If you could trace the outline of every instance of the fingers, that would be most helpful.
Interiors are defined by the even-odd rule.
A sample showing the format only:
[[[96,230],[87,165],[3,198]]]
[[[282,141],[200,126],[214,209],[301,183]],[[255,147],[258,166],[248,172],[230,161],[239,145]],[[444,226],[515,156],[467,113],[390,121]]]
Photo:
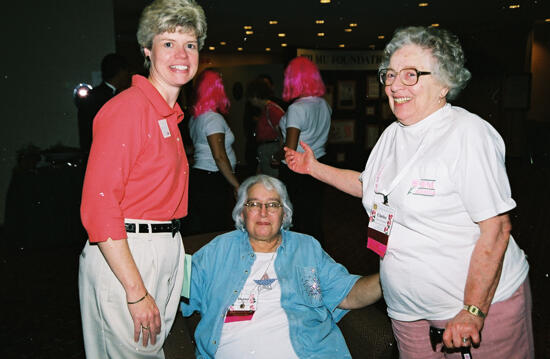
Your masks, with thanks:
[[[142,342],[143,346],[147,346],[148,345],[148,341],[150,337],[150,328],[145,326],[142,326]],[[152,344],[154,344],[153,341],[155,339],[153,335],[152,342],[151,340]]]
[[[300,145],[301,145],[305,152],[312,152],[312,151],[309,145],[308,146],[305,142],[301,141],[300,140]]]
[[[153,345],[156,343],[156,336],[160,333],[161,327],[160,322],[160,318],[157,320],[153,320],[153,322],[158,322],[158,324],[152,324],[152,322],[149,324],[143,323],[136,327],[134,323],[134,341],[138,343],[141,334],[142,342],[143,346],[147,346],[149,342]]]
[[[135,321],[134,322],[134,342],[138,342],[141,332],[141,324]]]
[[[468,347],[474,345],[478,345],[480,341],[480,337],[479,333],[475,330],[470,330],[470,328],[463,328],[462,330],[447,328],[443,335],[443,342],[446,347],[450,349],[455,348],[464,347]]]
[[[148,296],[148,298],[142,302],[133,305],[129,305],[129,309],[134,323],[134,341],[138,342],[141,335],[141,337],[143,346],[147,346],[150,342],[153,346],[156,342],[156,337],[161,331],[161,322],[160,313],[152,296]]]
[[[479,345],[481,340],[481,336],[479,332],[475,331],[474,331],[471,336],[470,339],[471,343],[477,346]]]

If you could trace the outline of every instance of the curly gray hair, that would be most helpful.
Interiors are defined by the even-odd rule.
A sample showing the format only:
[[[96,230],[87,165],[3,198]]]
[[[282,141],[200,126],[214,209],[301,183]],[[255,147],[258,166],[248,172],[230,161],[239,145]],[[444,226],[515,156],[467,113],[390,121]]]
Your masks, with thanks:
[[[383,69],[388,67],[392,55],[400,48],[407,45],[415,45],[430,50],[435,60],[435,67],[431,73],[442,83],[450,89],[446,97],[451,100],[457,97],[461,90],[465,88],[468,82],[471,77],[471,73],[464,67],[465,59],[463,50],[457,37],[449,31],[432,27],[412,26],[396,30],[392,39],[385,47],[382,61],[378,69]]]
[[[248,191],[253,186],[260,183],[268,190],[275,190],[280,197],[281,204],[283,205],[283,220],[281,225],[281,229],[290,229],[292,222],[293,206],[289,199],[288,193],[286,187],[279,179],[266,175],[262,174],[250,177],[243,182],[240,186],[238,192],[236,204],[232,212],[232,217],[235,222],[235,227],[240,230],[246,230],[242,214],[244,207],[244,205],[248,199]]]
[[[178,26],[185,31],[193,32],[197,38],[199,50],[203,47],[206,36],[207,25],[205,15],[203,9],[193,0],[156,0],[143,9],[139,22],[137,34],[137,40],[141,49],[142,55],[144,55],[144,48],[151,49],[154,36],[166,32],[174,32]],[[144,66],[148,69],[150,65],[150,61],[146,56]]]

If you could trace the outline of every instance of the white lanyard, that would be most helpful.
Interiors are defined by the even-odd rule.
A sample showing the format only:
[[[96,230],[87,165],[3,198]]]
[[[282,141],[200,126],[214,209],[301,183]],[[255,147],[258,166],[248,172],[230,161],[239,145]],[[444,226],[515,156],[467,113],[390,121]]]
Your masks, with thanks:
[[[427,138],[432,134],[433,130],[428,130],[414,154],[391,182],[388,186],[380,189],[380,191],[374,191],[375,193],[383,196],[383,204],[388,205],[388,196],[395,188],[407,173],[415,162],[416,162],[427,142]]]

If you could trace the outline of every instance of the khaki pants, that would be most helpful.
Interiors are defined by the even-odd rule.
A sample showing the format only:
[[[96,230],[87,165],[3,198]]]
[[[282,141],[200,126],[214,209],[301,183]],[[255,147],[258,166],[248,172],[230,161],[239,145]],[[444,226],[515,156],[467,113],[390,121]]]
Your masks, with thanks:
[[[143,346],[141,341],[134,343],[133,324],[128,308],[125,291],[109,267],[97,245],[87,242],[80,256],[79,275],[79,292],[83,332],[86,355],[88,359],[149,358],[164,358],[162,347],[174,321],[178,309],[183,281],[184,255],[183,243],[179,233],[174,237],[169,233],[128,233],[128,244],[149,294],[155,299],[161,318],[161,330],[155,345]],[[162,222],[137,220],[127,220],[126,223],[164,223]]]

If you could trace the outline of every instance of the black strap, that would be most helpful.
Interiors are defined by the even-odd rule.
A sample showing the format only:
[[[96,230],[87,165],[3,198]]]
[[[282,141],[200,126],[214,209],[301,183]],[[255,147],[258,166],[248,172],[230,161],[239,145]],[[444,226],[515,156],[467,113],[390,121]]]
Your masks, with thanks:
[[[179,219],[174,219],[169,223],[163,223],[157,224],[159,223],[150,224],[151,228],[151,233],[172,233],[172,238],[180,231],[181,224]],[[149,224],[139,223],[138,226],[138,233],[149,233]],[[126,232],[132,233],[136,233],[136,223],[125,223]]]

